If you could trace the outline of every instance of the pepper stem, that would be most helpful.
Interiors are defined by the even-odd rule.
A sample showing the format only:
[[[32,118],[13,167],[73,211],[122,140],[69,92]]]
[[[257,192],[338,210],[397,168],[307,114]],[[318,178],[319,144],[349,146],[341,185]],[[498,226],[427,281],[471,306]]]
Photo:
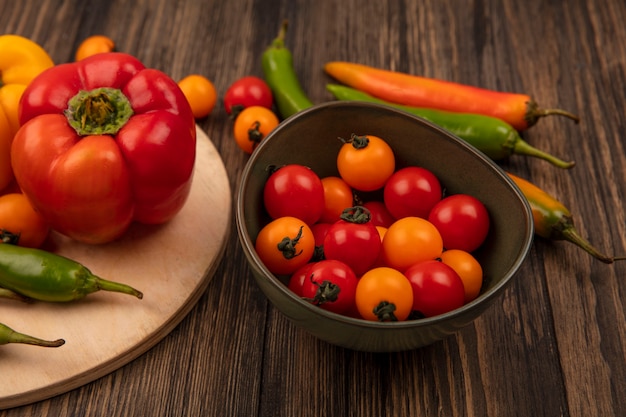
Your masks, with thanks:
[[[0,345],[12,343],[28,344],[33,345],[45,347],[58,347],[64,344],[66,340],[60,339],[52,341],[45,340],[17,332],[5,325],[0,322]]]
[[[560,232],[563,239],[568,241],[578,246],[584,250],[595,258],[605,263],[610,264],[617,260],[621,260],[626,258],[620,257],[616,258],[605,255],[600,252],[589,242],[581,236],[578,232],[575,227],[571,226],[569,227],[564,227]]]
[[[576,163],[572,161],[567,162],[562,160],[539,149],[531,145],[527,142],[520,138],[515,141],[512,151],[516,154],[531,156],[547,161],[553,165],[558,166],[556,167],[567,169],[572,168]]]
[[[570,112],[560,109],[541,109],[535,101],[533,99],[527,103],[527,110],[525,115],[525,119],[529,126],[535,125],[540,118],[552,115],[557,115],[565,117],[575,121],[578,124],[580,120],[580,117]]]
[[[133,114],[133,110],[129,100],[119,89],[103,87],[89,91],[81,90],[73,97],[68,102],[68,106],[64,113],[67,118],[69,123],[79,135],[83,136],[90,135],[101,135],[105,134],[114,135],[126,124]]]
[[[140,299],[144,298],[143,297],[143,293],[139,291],[128,285],[108,280],[94,276],[95,283],[98,289],[101,290],[122,293],[132,295]]]

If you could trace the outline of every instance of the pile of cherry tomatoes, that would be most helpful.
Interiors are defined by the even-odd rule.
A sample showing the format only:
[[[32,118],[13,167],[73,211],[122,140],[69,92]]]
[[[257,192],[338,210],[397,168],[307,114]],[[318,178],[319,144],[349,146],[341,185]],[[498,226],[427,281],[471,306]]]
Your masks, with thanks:
[[[337,155],[337,176],[320,177],[308,167],[296,163],[272,168],[263,190],[264,206],[271,220],[257,234],[255,246],[258,256],[271,273],[289,278],[288,286],[296,294],[314,305],[338,314],[375,321],[398,321],[436,316],[460,307],[478,296],[483,282],[483,269],[473,253],[482,245],[489,232],[490,222],[488,211],[481,201],[468,194],[445,195],[445,189],[435,174],[423,167],[413,166],[397,168],[393,151],[384,139],[371,135],[353,135],[344,141]]]

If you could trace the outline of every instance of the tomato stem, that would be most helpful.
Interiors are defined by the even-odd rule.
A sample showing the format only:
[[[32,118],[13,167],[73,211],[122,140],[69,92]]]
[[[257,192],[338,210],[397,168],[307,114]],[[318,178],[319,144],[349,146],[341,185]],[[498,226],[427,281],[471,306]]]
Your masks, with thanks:
[[[341,289],[338,285],[330,281],[325,280],[320,283],[313,280],[313,275],[311,275],[310,279],[313,284],[318,287],[318,288],[312,300],[311,300],[314,305],[318,306],[323,304],[327,302],[333,302],[337,300]]]
[[[282,252],[285,259],[291,259],[301,254],[303,251],[297,252],[295,247],[299,240],[302,236],[303,230],[303,226],[301,226],[298,233],[294,239],[287,236],[282,239],[277,246],[278,250]]]
[[[351,223],[362,224],[369,222],[371,218],[371,212],[366,208],[362,206],[355,206],[348,208],[344,209],[339,217],[343,220]]]
[[[64,113],[69,123],[79,135],[83,136],[90,135],[101,135],[105,134],[114,135],[126,124],[133,114],[133,110],[129,100],[119,89],[105,87],[101,87],[90,91],[82,90],[68,101],[68,106]]]
[[[393,314],[396,309],[396,305],[387,301],[381,301],[373,310],[374,315],[376,315],[381,322],[394,321],[398,321],[397,317]]]
[[[251,142],[253,142],[253,149],[256,148],[263,138],[264,137],[263,133],[259,130],[261,125],[259,121],[255,121],[248,130],[248,137]]]
[[[20,233],[15,234],[15,233],[9,231],[4,229],[0,229],[0,243],[7,244],[12,244],[17,245],[19,242],[21,235]]]

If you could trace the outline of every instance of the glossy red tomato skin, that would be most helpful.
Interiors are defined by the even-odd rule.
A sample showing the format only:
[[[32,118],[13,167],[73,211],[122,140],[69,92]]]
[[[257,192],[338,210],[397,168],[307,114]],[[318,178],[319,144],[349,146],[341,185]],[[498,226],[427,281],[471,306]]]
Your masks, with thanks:
[[[303,288],[304,284],[310,277],[310,272],[315,263],[311,262],[302,266],[295,271],[290,277],[288,284],[288,288],[298,296],[301,297],[303,296]]]
[[[391,214],[385,205],[382,201],[373,200],[365,203],[362,205],[370,211],[372,223],[376,226],[381,226],[387,228],[396,220]]]
[[[331,226],[327,232],[323,245],[324,255],[326,259],[332,259],[342,261],[352,268],[356,275],[360,276],[366,272],[378,259],[380,255],[382,245],[379,232],[371,221],[364,223],[354,223],[344,220],[339,220]]]
[[[429,221],[436,226],[442,237],[445,249],[459,249],[468,252],[472,252],[482,245],[488,234],[490,226],[490,220],[488,211],[481,201],[474,197],[466,194],[456,194],[445,197],[433,207],[428,217]]]
[[[304,279],[302,287],[302,296],[321,308],[339,314],[343,314],[352,311],[355,305],[355,296],[358,279],[353,270],[343,262],[335,260],[322,260],[312,264],[311,268],[306,271],[308,278]],[[338,288],[337,299],[325,301],[319,298],[327,284],[330,283]]]
[[[265,184],[263,197],[265,207],[270,217],[275,218],[290,216],[298,218],[311,226],[320,219],[324,209],[324,190],[319,176],[312,170],[306,166],[295,164],[290,164],[281,167],[271,174]]]
[[[430,211],[435,204],[442,199],[442,188],[438,179],[432,171],[422,167],[411,166],[397,170],[389,179],[386,183],[384,189],[383,197],[385,205],[390,213],[397,219],[405,217],[416,217],[427,218]]]
[[[413,290],[413,311],[417,312],[426,317],[431,317],[449,312],[464,305],[465,293],[463,283],[458,274],[449,266],[437,260],[430,260],[417,263],[406,270],[404,273],[410,282]]]
[[[264,80],[255,76],[246,76],[237,80],[230,85],[225,94],[223,100],[226,112],[230,115],[233,114],[233,110],[241,110],[245,108],[257,105],[271,109],[273,104],[273,96],[270,88]]]

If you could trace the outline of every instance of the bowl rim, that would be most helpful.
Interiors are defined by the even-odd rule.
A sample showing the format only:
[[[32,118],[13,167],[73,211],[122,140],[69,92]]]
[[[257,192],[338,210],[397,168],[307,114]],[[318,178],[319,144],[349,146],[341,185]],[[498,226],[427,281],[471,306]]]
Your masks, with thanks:
[[[384,104],[356,101],[330,101],[312,106],[284,120],[260,143],[250,156],[244,167],[237,187],[236,202],[236,225],[241,245],[253,267],[284,296],[316,315],[348,325],[383,330],[404,329],[426,327],[455,318],[459,318],[474,310],[483,308],[494,300],[508,285],[527,257],[533,242],[534,227],[531,207],[520,189],[501,167],[479,150],[453,134],[429,121],[407,112]],[[466,149],[488,166],[509,186],[521,203],[526,216],[526,228],[523,241],[516,259],[507,272],[494,286],[473,300],[454,310],[436,316],[411,320],[388,322],[371,321],[339,314],[321,308],[303,300],[294,293],[277,277],[266,268],[259,258],[255,256],[254,242],[247,232],[244,217],[244,199],[251,172],[265,145],[275,136],[299,119],[332,107],[348,107],[377,109],[379,111],[394,113],[413,119],[419,123],[437,131]]]

